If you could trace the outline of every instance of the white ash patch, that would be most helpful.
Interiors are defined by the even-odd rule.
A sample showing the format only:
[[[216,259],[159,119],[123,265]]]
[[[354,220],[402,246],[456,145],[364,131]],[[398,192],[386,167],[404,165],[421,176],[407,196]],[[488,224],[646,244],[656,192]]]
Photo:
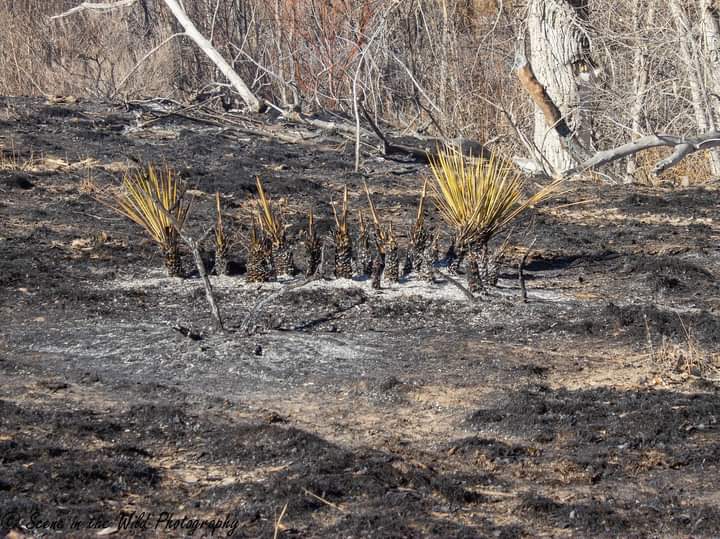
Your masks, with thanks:
[[[417,296],[432,299],[466,302],[467,298],[457,287],[448,282],[429,283],[411,278],[400,283],[384,284],[380,291],[372,288],[370,279],[342,279],[320,280],[309,283],[301,288],[307,290],[328,289],[359,288],[370,297],[393,299]],[[151,276],[146,277],[120,278],[104,283],[104,288],[123,290],[153,289],[177,293],[191,293],[202,286],[202,281],[196,277],[187,279]],[[303,277],[284,279],[268,283],[248,283],[244,277],[226,276],[210,276],[213,289],[222,292],[249,292],[255,294],[276,291],[289,284],[301,282]]]
[[[344,289],[354,288],[362,290],[368,298],[377,298],[383,300],[400,300],[415,297],[452,302],[468,303],[468,299],[458,287],[448,281],[440,279],[434,283],[418,279],[411,273],[410,278],[404,279],[397,283],[384,284],[381,290],[372,289],[370,278],[337,279],[319,280],[309,283],[298,290],[311,290]],[[202,294],[203,286],[200,277],[184,278],[170,278],[158,271],[148,272],[147,277],[121,277],[104,283],[102,288],[120,290],[153,290],[165,291],[169,294]],[[212,276],[210,278],[213,290],[225,294],[238,295],[236,299],[243,304],[242,297],[255,298],[268,293],[281,290],[285,286],[301,282],[305,277],[281,278],[274,282],[262,283],[248,283],[244,276]],[[528,299],[562,303],[574,303],[578,300],[572,294],[553,289],[535,289],[528,285]],[[489,288],[491,296],[515,297],[520,298],[520,291],[515,280],[500,279],[498,286]],[[474,295],[481,302],[486,295],[479,293]],[[468,285],[463,278],[454,277],[464,286]],[[445,275],[441,271],[437,273],[441,278]]]

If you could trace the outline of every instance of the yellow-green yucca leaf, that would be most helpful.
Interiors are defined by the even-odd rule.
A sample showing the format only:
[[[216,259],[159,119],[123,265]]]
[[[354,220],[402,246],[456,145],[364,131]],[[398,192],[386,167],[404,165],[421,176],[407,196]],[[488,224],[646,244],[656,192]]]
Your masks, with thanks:
[[[386,229],[382,226],[375,207],[368,187],[366,182],[363,182],[367,198],[371,216],[372,217],[376,235],[381,244],[384,244],[387,240]]]
[[[460,246],[486,242],[505,226],[514,220],[524,211],[548,198],[557,191],[560,182],[556,181],[541,189],[527,199],[523,199],[524,177],[508,161],[502,158],[494,151],[488,160],[477,159],[470,162],[459,152],[450,149],[439,152],[437,159],[430,159],[430,167],[435,180],[433,190],[436,205],[447,224],[454,229]]]
[[[180,228],[184,225],[192,203],[184,199],[185,195],[185,189],[174,171],[167,166],[159,171],[152,165],[148,165],[147,170],[141,170],[125,176],[123,180],[123,194],[117,198],[113,207],[122,214],[144,228],[154,241],[164,248],[168,248],[172,243],[176,241],[177,233],[169,217],[161,210],[160,206],[172,215]]]
[[[271,238],[273,242],[277,244],[282,243],[283,239],[284,227],[281,217],[274,212],[272,205],[265,191],[259,175],[256,179],[256,184],[258,192],[258,217],[260,226],[267,236]]]
[[[338,233],[342,236],[348,236],[348,223],[347,219],[349,207],[349,202],[348,189],[346,184],[343,192],[342,207],[339,215],[334,201],[331,201],[331,205]]]

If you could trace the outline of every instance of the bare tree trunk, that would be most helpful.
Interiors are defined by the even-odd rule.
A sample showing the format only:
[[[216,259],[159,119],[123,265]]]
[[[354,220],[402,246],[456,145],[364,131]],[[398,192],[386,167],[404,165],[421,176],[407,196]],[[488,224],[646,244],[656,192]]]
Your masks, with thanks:
[[[693,108],[698,128],[703,132],[710,130],[715,131],[717,127],[713,109],[710,103],[710,89],[706,83],[705,68],[712,70],[712,66],[703,65],[698,45],[693,38],[692,26],[685,10],[680,0],[671,0],[669,5],[671,10],[679,37],[679,43],[682,60],[687,67],[688,83],[690,90]],[[720,154],[717,150],[709,151],[712,175],[720,175]],[[703,25],[708,20],[712,25],[712,6],[710,5],[709,18],[704,15],[708,11],[703,9]],[[712,32],[712,28],[706,26],[704,30]]]
[[[699,0],[701,13],[704,45],[707,61],[711,68],[711,77],[714,90],[717,93],[720,89],[720,4],[713,3],[713,0]],[[716,101],[716,114],[720,105],[720,101]]]
[[[709,109],[709,113],[714,122],[715,130],[720,124],[720,4],[711,0],[699,0],[700,5],[703,40],[703,57],[705,62],[708,79],[707,83],[713,94],[710,98]]]
[[[264,108],[264,104],[256,97],[237,73],[212,45],[197,29],[177,0],[163,0],[165,4],[185,30],[186,33],[198,46],[218,68],[222,73],[230,82],[234,88],[239,94],[244,103],[254,112],[259,112]]]
[[[689,21],[680,0],[670,0],[669,4],[675,23],[679,38],[679,44],[682,60],[687,69],[688,80],[696,122],[700,131],[707,131],[708,127],[707,115],[703,104],[702,89],[702,83],[698,72],[695,68],[696,57],[693,53],[694,44],[693,43]]]
[[[631,110],[632,139],[640,137],[643,130],[642,122],[643,110],[645,106],[648,87],[649,70],[647,63],[648,49],[642,31],[643,26],[651,26],[654,20],[655,10],[655,0],[650,0],[646,7],[641,0],[637,0],[633,8],[633,29],[636,33],[633,69],[633,82],[634,100]],[[633,155],[627,159],[626,168],[625,183],[634,183],[637,166],[637,158]],[[641,25],[641,18],[646,23]]]
[[[584,92],[579,91],[576,69],[586,56],[589,42],[584,27],[584,20],[577,0],[531,0],[528,13],[528,29],[530,41],[530,53],[533,71],[571,129],[575,132],[576,138],[586,149],[589,145],[591,130],[590,119],[585,109]],[[549,162],[558,170],[564,170],[573,166],[573,158],[563,145],[557,132],[546,125],[545,116],[541,110],[535,109],[535,119],[534,140]]]

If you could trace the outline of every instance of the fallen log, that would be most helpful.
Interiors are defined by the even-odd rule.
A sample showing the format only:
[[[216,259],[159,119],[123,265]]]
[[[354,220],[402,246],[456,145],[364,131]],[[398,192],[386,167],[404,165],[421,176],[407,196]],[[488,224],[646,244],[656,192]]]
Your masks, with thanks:
[[[485,159],[490,159],[491,151],[480,142],[460,137],[452,139],[435,138],[419,139],[414,139],[414,143],[410,144],[387,136],[380,130],[365,108],[361,106],[364,117],[382,143],[382,151],[384,155],[409,155],[425,163],[438,157],[439,152],[451,148],[455,149],[467,157]]]

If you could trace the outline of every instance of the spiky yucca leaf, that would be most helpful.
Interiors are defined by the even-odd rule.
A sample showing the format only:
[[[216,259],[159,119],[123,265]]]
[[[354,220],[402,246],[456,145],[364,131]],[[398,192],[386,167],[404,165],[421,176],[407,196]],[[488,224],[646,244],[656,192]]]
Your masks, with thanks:
[[[360,210],[358,212],[358,232],[360,236],[367,236],[367,225],[365,221],[364,213]]]
[[[216,201],[216,223],[214,231],[215,233],[215,243],[217,248],[224,251],[228,244],[223,220],[222,218],[220,198],[220,193],[216,191],[215,203]]]
[[[339,214],[336,205],[334,201],[331,201],[331,205],[333,212],[336,225],[336,234],[339,234],[343,236],[348,235],[349,231],[347,218],[349,209],[349,199],[347,186],[345,186],[343,192],[342,207]]]
[[[435,202],[444,219],[455,231],[458,246],[485,243],[504,227],[529,208],[547,199],[557,191],[562,180],[555,181],[541,189],[527,199],[523,199],[522,191],[524,186],[523,176],[507,161],[493,151],[489,160],[477,160],[473,163],[468,163],[462,154],[452,149],[439,152],[437,159],[430,159],[430,165],[435,180],[433,187]]]
[[[373,222],[375,232],[379,250],[384,254],[384,245],[387,240],[385,233],[380,221],[371,196],[368,188],[367,183],[364,182],[364,187],[368,201],[370,211]]]
[[[418,205],[415,223],[412,236],[414,240],[419,234],[420,234],[424,227],[424,216],[425,202],[427,195],[427,188],[428,182],[425,180]]]
[[[158,171],[153,165],[149,165],[147,169],[126,175],[123,180],[124,193],[118,197],[112,207],[145,229],[152,239],[164,249],[168,248],[177,241],[177,233],[171,221],[156,203],[156,199],[167,212],[171,214],[180,227],[184,225],[191,206],[191,200],[185,200],[185,187],[177,177],[176,173],[168,167]]]
[[[256,184],[258,192],[258,216],[260,226],[265,234],[276,244],[283,244],[285,229],[281,215],[275,212],[269,199],[266,194],[260,177],[256,177]]]

